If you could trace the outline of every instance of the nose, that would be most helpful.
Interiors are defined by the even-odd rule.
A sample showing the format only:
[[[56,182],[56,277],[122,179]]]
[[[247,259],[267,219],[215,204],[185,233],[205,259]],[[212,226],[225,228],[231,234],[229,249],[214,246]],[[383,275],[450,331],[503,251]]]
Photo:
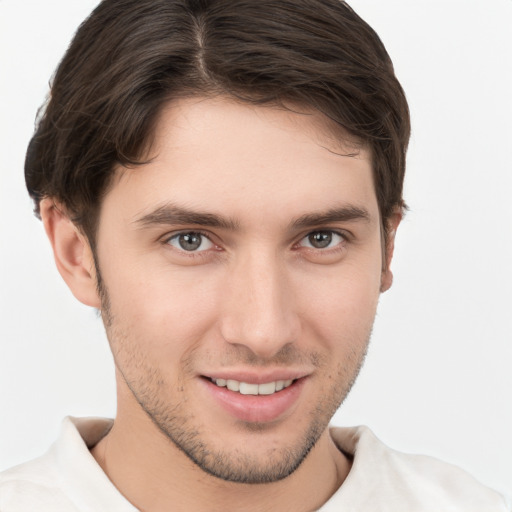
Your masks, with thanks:
[[[300,331],[300,319],[297,311],[294,291],[291,278],[284,264],[273,255],[252,254],[239,260],[231,269],[226,287],[223,291],[221,329],[224,340],[231,344],[244,346],[260,359],[270,359],[286,346],[297,341]]]

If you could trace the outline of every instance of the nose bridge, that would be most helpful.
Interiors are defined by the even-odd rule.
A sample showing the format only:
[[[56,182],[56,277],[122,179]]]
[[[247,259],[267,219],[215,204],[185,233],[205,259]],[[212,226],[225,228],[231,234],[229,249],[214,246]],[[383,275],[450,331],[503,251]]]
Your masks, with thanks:
[[[275,354],[284,346],[295,341],[298,336],[300,324],[295,307],[290,279],[283,264],[273,250],[260,250],[252,251],[239,259],[232,270],[224,299],[224,313],[222,321],[223,338],[230,343],[244,345],[256,355],[267,358]]]

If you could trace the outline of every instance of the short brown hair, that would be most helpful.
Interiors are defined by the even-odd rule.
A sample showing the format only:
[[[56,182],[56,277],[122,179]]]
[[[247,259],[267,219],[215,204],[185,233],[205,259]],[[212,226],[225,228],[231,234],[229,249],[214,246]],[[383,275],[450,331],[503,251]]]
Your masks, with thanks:
[[[55,75],[48,104],[28,148],[25,166],[26,183],[38,215],[40,199],[51,196],[64,207],[93,244],[100,206],[116,165],[131,166],[139,164],[150,141],[157,115],[164,103],[177,97],[220,94],[259,104],[299,104],[322,112],[371,150],[377,199],[383,221],[404,204],[402,194],[406,151],[410,133],[409,111],[403,90],[395,76],[391,61],[378,35],[345,2],[338,0],[103,0],[79,28]]]

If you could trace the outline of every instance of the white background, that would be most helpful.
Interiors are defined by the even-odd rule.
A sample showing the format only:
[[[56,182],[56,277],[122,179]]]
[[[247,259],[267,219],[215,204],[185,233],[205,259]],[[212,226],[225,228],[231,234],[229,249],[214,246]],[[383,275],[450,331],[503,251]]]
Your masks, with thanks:
[[[434,455],[462,466],[485,483],[512,495],[512,0],[461,1],[353,0],[350,5],[377,30],[387,47],[409,99],[414,124],[406,185],[406,199],[412,209],[399,230],[394,266],[395,284],[382,298],[367,362],[353,391],[334,419],[336,425],[367,424],[387,443],[400,450]],[[58,434],[60,419],[67,414],[112,416],[115,411],[113,365],[99,319],[72,297],[56,272],[41,223],[32,216],[32,205],[24,189],[23,162],[36,111],[47,93],[49,79],[79,22],[90,12],[96,0],[0,0],[0,470],[42,453]]]

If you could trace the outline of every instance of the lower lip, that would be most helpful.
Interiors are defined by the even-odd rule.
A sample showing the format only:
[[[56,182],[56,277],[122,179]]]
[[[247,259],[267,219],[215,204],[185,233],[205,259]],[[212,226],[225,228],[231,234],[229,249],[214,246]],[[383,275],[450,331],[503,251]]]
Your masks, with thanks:
[[[203,377],[203,381],[208,391],[214,398],[221,407],[233,416],[241,421],[253,423],[266,423],[278,420],[285,414],[290,412],[298,399],[306,379],[302,378],[297,380],[290,386],[282,390],[271,395],[243,395],[237,392],[230,391],[225,387],[219,387],[209,380]]]

